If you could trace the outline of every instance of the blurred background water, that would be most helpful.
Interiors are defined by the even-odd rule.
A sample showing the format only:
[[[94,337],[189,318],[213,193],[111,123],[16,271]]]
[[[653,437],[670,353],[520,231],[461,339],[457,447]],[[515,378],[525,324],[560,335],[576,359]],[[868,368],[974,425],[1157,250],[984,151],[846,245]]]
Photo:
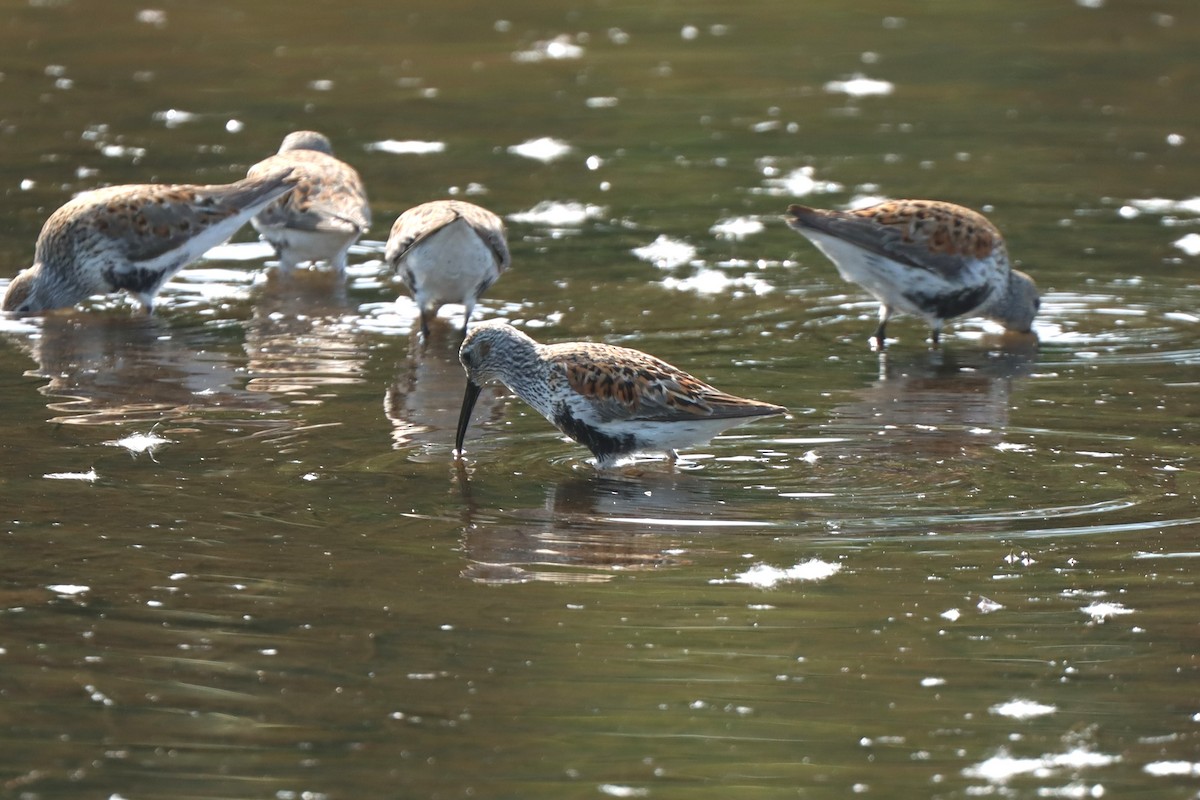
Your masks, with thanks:
[[[320,129],[365,179],[377,221],[353,253],[345,283],[317,272],[282,281],[250,229],[170,283],[150,319],[120,296],[0,328],[3,471],[0,475],[0,795],[25,798],[680,797],[1196,797],[1200,792],[1197,588],[1200,164],[1200,7],[1185,0],[1010,0],[1004,3],[345,2],[335,4],[34,0],[0,3],[0,279],[29,264],[41,222],[75,192],[111,183],[234,181],[293,129]],[[660,461],[598,475],[579,448],[502,390],[481,398],[463,471],[449,457],[462,389],[453,306],[427,348],[414,338],[415,309],[380,261],[390,222],[409,205],[464,196],[506,217],[515,262],[475,314],[510,319],[543,341],[600,340],[645,349],[733,392],[788,406],[793,414],[737,428],[672,469]],[[919,321],[897,320],[886,353],[868,351],[875,305],[778,219],[790,201],[839,208],[871,196],[944,198],[986,211],[1044,292],[1037,347],[1010,342],[981,320],[959,321],[932,351]]]

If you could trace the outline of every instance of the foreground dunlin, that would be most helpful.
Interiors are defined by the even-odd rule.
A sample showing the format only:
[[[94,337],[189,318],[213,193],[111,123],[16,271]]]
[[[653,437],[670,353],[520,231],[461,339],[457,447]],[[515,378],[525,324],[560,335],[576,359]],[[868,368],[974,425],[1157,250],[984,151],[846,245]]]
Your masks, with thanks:
[[[947,202],[922,200],[896,200],[849,211],[823,210],[797,205],[788,206],[788,224],[808,239],[836,265],[843,279],[859,284],[880,302],[879,323],[872,337],[874,346],[883,347],[888,319],[896,312],[920,316],[930,325],[932,341],[937,344],[944,321],[955,317],[977,315],[993,319],[1012,332],[1028,333],[1039,307],[1038,291],[1029,275],[1011,268],[1003,237],[997,228],[979,212]]]
[[[465,306],[464,335],[474,306],[478,299],[510,265],[511,260],[502,219],[492,212],[471,203],[455,200],[426,202],[406,211],[394,223],[385,249],[385,260],[399,275],[420,309],[421,333],[428,338],[430,321],[445,303],[459,303]]]
[[[756,417],[786,413],[786,408],[725,393],[657,358],[635,349],[584,342],[543,345],[505,323],[489,322],[475,327],[464,340],[459,355],[468,379],[456,434],[455,449],[460,455],[472,410],[484,382],[500,381],[573,440],[592,450],[598,468],[607,468],[623,457],[641,453],[665,452],[674,462],[677,449],[704,443],[726,429]]]
[[[296,131],[284,138],[278,152],[253,166],[247,175],[254,177],[286,167],[292,167],[298,184],[292,193],[270,204],[253,218],[252,223],[266,241],[273,246],[285,271],[303,264],[324,261],[336,270],[344,270],[348,250],[371,225],[371,213],[363,183],[357,171],[334,156],[330,139],[316,131]]]
[[[3,300],[3,310],[28,314],[71,305],[93,295],[125,290],[138,299],[147,311],[152,311],[155,296],[165,282],[178,271],[230,237],[267,204],[292,190],[291,169],[283,169],[227,185],[121,185],[84,192],[61,207],[45,222],[37,241],[33,266],[20,272],[11,282]]]

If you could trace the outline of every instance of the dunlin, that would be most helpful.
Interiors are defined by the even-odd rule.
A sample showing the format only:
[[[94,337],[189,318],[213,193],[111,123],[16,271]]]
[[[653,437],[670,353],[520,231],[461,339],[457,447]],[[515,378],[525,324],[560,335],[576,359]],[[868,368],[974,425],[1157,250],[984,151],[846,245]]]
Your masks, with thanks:
[[[408,210],[399,216],[392,227],[385,251],[386,262],[398,273],[419,307],[422,334],[428,338],[429,323],[441,306],[447,303],[459,303],[465,306],[464,335],[474,306],[478,299],[510,265],[511,259],[506,239],[504,223],[499,216],[474,204],[456,200],[443,200],[424,203]]]
[[[1004,240],[999,230],[979,212],[947,202],[920,200],[897,200],[850,211],[822,210],[794,204],[788,207],[788,224],[808,239],[836,265],[843,279],[859,284],[880,302],[879,323],[872,337],[874,346],[883,347],[887,322],[894,313],[909,313],[923,318],[931,328],[931,338],[936,345],[945,320],[973,314],[996,320],[1010,331],[1028,333],[1039,307],[1038,291],[1030,276],[1011,268]]]
[[[292,190],[291,169],[283,169],[227,185],[174,185],[154,184],[114,186],[81,193],[50,216],[38,236],[33,266],[22,271],[11,281],[3,301],[3,310],[24,313],[38,312],[72,305],[92,295],[127,290],[152,312],[155,295],[172,275],[230,237],[267,204]]]
[[[295,191],[264,208],[251,222],[266,241],[274,247],[284,270],[290,270],[301,264],[324,261],[336,270],[344,270],[348,250],[371,225],[371,213],[363,183],[357,171],[334,156],[330,139],[315,131],[295,131],[284,138],[278,152],[251,167],[248,176],[253,177],[287,167],[293,168],[297,181]]]
[[[783,407],[727,394],[659,359],[638,350],[602,344],[579,342],[543,345],[507,324],[489,321],[474,328],[464,340],[459,353],[468,381],[456,434],[455,448],[460,455],[474,404],[484,382],[500,381],[565,434],[590,449],[599,468],[611,467],[618,459],[638,453],[664,452],[674,462],[677,449],[705,443],[720,432],[755,417],[786,413]]]

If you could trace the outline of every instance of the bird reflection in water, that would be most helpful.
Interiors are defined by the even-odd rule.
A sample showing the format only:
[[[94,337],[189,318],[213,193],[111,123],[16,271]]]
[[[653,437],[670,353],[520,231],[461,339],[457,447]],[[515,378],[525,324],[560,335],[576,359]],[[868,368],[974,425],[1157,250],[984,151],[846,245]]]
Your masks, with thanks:
[[[464,501],[463,549],[469,562],[461,576],[479,583],[568,582],[604,582],[625,571],[659,569],[687,564],[686,551],[697,535],[696,509],[712,507],[706,483],[685,473],[647,473],[634,476],[616,472],[574,476],[548,486],[544,506],[502,512],[503,518],[477,518],[466,466],[459,462],[459,483]]]
[[[337,272],[313,270],[282,271],[272,269],[256,298],[252,317],[246,324],[245,349],[248,359],[249,391],[289,398],[293,403],[321,403],[320,391],[332,386],[361,382],[366,356],[366,345],[354,322],[358,313],[348,300],[344,278]]]
[[[879,378],[856,392],[853,401],[836,406],[822,432],[848,436],[847,450],[887,451],[889,458],[952,456],[997,446],[1004,440],[1009,421],[1012,391],[1017,380],[1031,373],[1038,357],[1036,346],[957,353],[951,350],[906,353],[884,352],[879,355]]]
[[[419,460],[436,460],[448,458],[460,412],[466,377],[458,357],[461,332],[445,325],[430,326],[430,337],[424,340],[416,330],[410,337],[405,357],[397,366],[395,376],[384,395],[384,412],[393,427],[393,447],[400,450],[420,449],[414,456]],[[481,394],[478,404],[480,419],[494,422],[499,420],[503,413],[502,389],[490,387]]]
[[[219,333],[203,328],[177,330],[160,318],[148,315],[94,314],[65,311],[46,314],[37,333],[10,336],[12,341],[38,364],[30,373],[49,380],[39,391],[48,397],[52,423],[91,425],[196,421],[215,409],[225,421],[233,411],[259,414],[279,409],[272,399],[239,388],[245,376],[221,349]]]

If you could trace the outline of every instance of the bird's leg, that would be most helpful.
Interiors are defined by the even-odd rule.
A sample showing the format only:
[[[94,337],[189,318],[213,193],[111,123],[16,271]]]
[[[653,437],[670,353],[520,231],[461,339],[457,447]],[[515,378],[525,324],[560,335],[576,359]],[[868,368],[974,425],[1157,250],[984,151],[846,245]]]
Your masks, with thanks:
[[[940,325],[936,325],[931,328],[931,336],[932,346],[935,350],[939,347],[940,339],[940,333],[941,329]]]
[[[353,243],[350,243],[336,253],[329,265],[340,275],[345,273],[348,259],[348,252]]]
[[[886,326],[892,312],[891,308],[885,304],[881,304],[879,312],[879,322],[877,327],[871,338],[871,349],[877,351],[883,349],[886,339]]]
[[[467,302],[464,303],[464,318],[461,332],[464,340],[467,334],[470,321],[474,306],[474,302],[470,301],[470,298],[467,298]]]
[[[678,452],[674,449],[669,449],[667,452],[667,458],[668,462],[671,466],[675,466],[679,459]]]
[[[429,317],[429,313],[426,308],[422,307],[420,313],[420,330],[422,337],[427,342],[430,336]]]

